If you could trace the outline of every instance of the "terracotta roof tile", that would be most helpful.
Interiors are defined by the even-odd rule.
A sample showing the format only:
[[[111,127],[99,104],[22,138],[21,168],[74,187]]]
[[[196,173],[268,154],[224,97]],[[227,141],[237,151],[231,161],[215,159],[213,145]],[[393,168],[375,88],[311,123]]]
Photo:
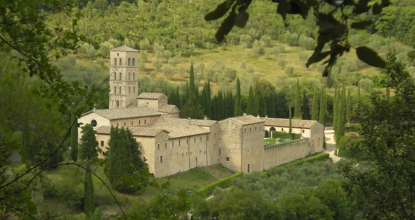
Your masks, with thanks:
[[[169,138],[176,138],[190,136],[203,134],[210,133],[207,129],[194,124],[192,124],[192,120],[191,119],[190,124],[188,119],[171,118],[159,118],[159,119],[149,126],[149,127],[167,130],[169,132]]]
[[[267,126],[272,126],[289,127],[289,119],[279,118],[263,118],[261,119],[265,119],[264,125]],[[319,122],[312,120],[306,120],[292,119],[292,127],[301,128],[310,128],[315,124],[319,123]]]
[[[168,133],[169,132],[163,129],[158,129],[146,127],[128,127],[128,129],[132,132],[133,136],[142,136],[153,137],[157,135],[161,132],[164,131]],[[101,126],[96,129],[98,134],[110,134],[110,131],[111,127],[109,126]]]
[[[161,107],[159,111],[159,112],[172,113],[180,113],[180,110],[174,105],[165,105]]]
[[[86,115],[90,113],[95,113],[101,116],[111,120],[112,119],[134,118],[136,117],[155,116],[160,115],[162,114],[158,112],[151,108],[147,107],[135,107],[131,108],[124,108],[104,109],[98,109],[87,112],[83,114],[82,115],[82,116]]]
[[[119,47],[111,49],[110,51],[114,51],[127,52],[138,52],[138,50],[128,47],[124,45]]]
[[[258,123],[264,122],[264,119],[262,118],[258,118],[251,115],[246,115],[242,116],[235,117],[229,118],[224,120],[230,120],[236,122],[236,123],[244,125]]]
[[[144,99],[158,99],[162,96],[166,96],[162,93],[149,93],[144,92],[140,93],[137,97],[137,98]]]

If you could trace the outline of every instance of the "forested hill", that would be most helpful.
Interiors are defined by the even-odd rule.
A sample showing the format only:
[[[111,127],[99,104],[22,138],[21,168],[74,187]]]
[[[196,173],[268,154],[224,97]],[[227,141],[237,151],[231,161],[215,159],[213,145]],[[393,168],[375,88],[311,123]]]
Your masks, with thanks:
[[[185,48],[190,44],[195,44],[195,46],[201,48],[205,46],[207,42],[216,43],[214,35],[221,21],[206,22],[203,18],[208,11],[214,9],[220,1],[216,0],[168,0],[162,1],[154,0],[146,2],[142,1],[135,3],[122,2],[119,6],[111,5],[107,0],[98,0],[94,1],[89,1],[86,6],[79,9],[84,16],[78,23],[78,27],[81,33],[85,34],[87,38],[87,42],[92,45],[97,49],[108,46],[122,42],[128,39],[133,41],[137,44],[135,48],[144,49],[148,48],[140,48],[139,43],[144,39],[148,39],[152,45],[155,42],[165,45],[166,49],[173,51],[180,49],[183,53]],[[243,30],[239,28],[234,30],[229,34],[227,42],[231,44],[239,43],[240,35],[247,34],[255,39],[259,39],[262,35],[267,35],[273,38],[283,37],[283,34],[288,31],[295,32],[310,37],[315,37],[317,28],[312,20],[305,22],[300,18],[294,18],[290,19],[290,26],[286,28],[280,16],[276,14],[277,5],[267,1],[256,1],[252,6],[250,19],[247,25]],[[71,19],[61,14],[52,18],[50,23],[52,26],[57,25],[63,25],[69,28],[71,24]]]
[[[200,48],[206,47],[206,43],[215,43],[214,34],[221,20],[209,22],[204,21],[203,17],[210,10],[214,9],[221,1],[215,0],[172,0],[128,1],[100,0],[90,1],[80,0],[78,6],[84,17],[79,21],[78,28],[87,38],[87,42],[97,49],[101,47],[118,46],[113,44],[123,43],[126,39],[132,40],[129,45],[141,49],[139,42],[147,38],[151,45],[155,42],[165,45],[166,49],[174,52],[178,49],[183,52],[191,43]],[[294,33],[314,39],[318,29],[315,25],[314,18],[311,14],[306,21],[296,16],[289,17],[289,26],[285,28],[281,16],[276,14],[277,5],[268,0],[255,1],[249,10],[250,16],[247,26],[243,29],[235,28],[228,36],[226,40],[230,45],[239,43],[241,35],[246,34],[255,39],[260,39],[262,35],[267,35],[273,39],[283,39],[286,32]],[[399,41],[408,45],[412,45],[415,34],[415,0],[401,0],[384,10],[382,14],[372,17],[375,22],[367,31],[368,34],[377,33],[386,37],[394,37]],[[71,19],[62,14],[58,14],[51,18],[50,25],[63,25],[67,28],[71,27]]]

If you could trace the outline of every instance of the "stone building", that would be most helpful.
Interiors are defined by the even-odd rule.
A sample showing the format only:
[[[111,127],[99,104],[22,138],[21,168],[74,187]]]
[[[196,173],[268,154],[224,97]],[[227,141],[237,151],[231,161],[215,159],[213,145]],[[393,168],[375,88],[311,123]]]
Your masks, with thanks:
[[[78,121],[81,125],[90,123],[97,132],[97,139],[100,147],[104,152],[109,148],[108,144],[111,126],[125,127],[131,130],[134,137],[140,144],[140,149],[144,158],[149,166],[150,171],[157,177],[163,177],[186,171],[199,166],[207,166],[220,164],[231,170],[245,172],[260,171],[305,157],[310,154],[323,151],[323,125],[315,121],[303,120],[293,120],[293,133],[302,134],[301,139],[271,146],[263,146],[264,130],[271,131],[281,131],[288,132],[289,119],[263,118],[247,115],[229,118],[221,121],[192,119],[179,119],[180,111],[176,106],[168,104],[168,97],[161,93],[143,93],[136,95],[138,90],[136,61],[138,57],[138,51],[127,47],[123,46],[111,50],[110,85],[110,109],[96,109],[82,114]],[[81,137],[79,128],[79,138]]]

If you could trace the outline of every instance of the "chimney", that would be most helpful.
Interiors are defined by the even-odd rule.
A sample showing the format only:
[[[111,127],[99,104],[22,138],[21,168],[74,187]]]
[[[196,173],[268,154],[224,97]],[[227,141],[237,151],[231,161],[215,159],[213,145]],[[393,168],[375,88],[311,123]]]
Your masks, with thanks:
[[[207,116],[205,114],[204,119],[205,120],[207,120]]]
[[[244,113],[243,116],[246,116],[246,113]]]
[[[190,121],[191,123],[191,118],[189,116],[188,119],[189,125],[191,124]]]
[[[268,118],[268,115],[266,115],[265,118]]]
[[[259,118],[259,114],[258,113],[257,118]]]

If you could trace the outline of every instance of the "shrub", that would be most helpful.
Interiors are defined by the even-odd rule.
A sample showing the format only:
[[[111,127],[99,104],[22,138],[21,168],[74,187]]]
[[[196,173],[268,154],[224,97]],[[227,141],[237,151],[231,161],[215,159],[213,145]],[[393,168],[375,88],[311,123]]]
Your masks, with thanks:
[[[264,45],[263,43],[257,40],[255,40],[253,45],[253,49],[254,53],[259,55],[263,55],[265,50]]]
[[[361,160],[362,156],[362,153],[358,154],[352,150],[352,147],[360,144],[360,143],[362,139],[354,139],[347,137],[342,137],[339,142],[337,146],[338,150],[338,156],[341,157],[352,159]]]
[[[304,158],[304,159],[292,162],[278,166],[276,167],[281,168],[288,168],[294,166],[300,165],[307,162],[323,161],[327,160],[331,160],[330,157],[331,156],[327,153],[323,153],[321,154],[315,155]],[[268,176],[270,175],[269,170],[267,170],[260,173],[261,176]]]
[[[260,42],[261,42],[263,43],[265,47],[270,47],[271,45],[271,38],[269,36],[265,35],[263,35],[260,40]]]
[[[272,134],[272,138],[279,138],[284,140],[290,138],[289,133],[283,132],[273,131]],[[301,134],[296,134],[292,133],[293,137],[293,140],[296,140],[301,138]]]
[[[197,195],[199,195],[205,197],[210,194],[214,191],[216,187],[225,188],[230,187],[234,178],[238,178],[243,176],[243,172],[239,172],[231,176],[220,180],[216,182],[212,183],[207,186],[200,189],[196,191]]]
[[[285,73],[290,76],[294,75],[294,67],[290,66],[286,66],[288,67],[285,67]]]
[[[251,46],[252,41],[252,37],[248,35],[244,34],[245,35],[241,35],[240,39],[240,43],[243,47],[248,48],[252,47]]]

